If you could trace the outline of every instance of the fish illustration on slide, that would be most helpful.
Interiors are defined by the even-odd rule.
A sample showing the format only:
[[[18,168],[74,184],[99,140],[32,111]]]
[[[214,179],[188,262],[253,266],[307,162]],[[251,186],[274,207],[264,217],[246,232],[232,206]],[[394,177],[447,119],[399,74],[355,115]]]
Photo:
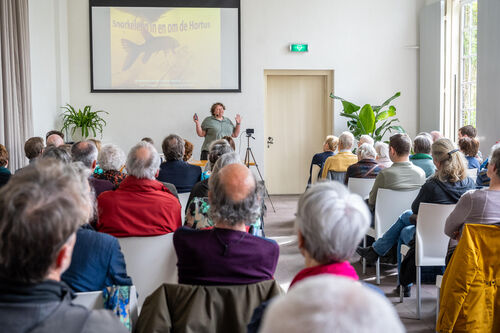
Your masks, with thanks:
[[[145,53],[142,57],[142,63],[147,63],[150,58],[152,54],[163,51],[165,56],[169,50],[174,53],[176,48],[179,46],[179,42],[175,38],[168,36],[153,37],[148,31],[143,30],[142,34],[145,40],[143,44],[137,44],[127,39],[121,39],[122,47],[126,50],[127,54],[122,70],[124,71],[130,68],[135,62],[140,55],[140,54]]]

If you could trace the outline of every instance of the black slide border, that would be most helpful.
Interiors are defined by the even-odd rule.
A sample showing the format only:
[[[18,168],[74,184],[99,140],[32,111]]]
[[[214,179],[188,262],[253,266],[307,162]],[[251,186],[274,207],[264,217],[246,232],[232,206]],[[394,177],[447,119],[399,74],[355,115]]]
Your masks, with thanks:
[[[89,0],[89,17],[90,49],[90,75],[91,93],[206,93],[241,92],[241,11],[240,0],[149,0]],[[238,8],[238,89],[94,89],[93,54],[93,42],[92,19],[92,7],[103,7],[101,6],[122,7],[187,7],[210,8]]]

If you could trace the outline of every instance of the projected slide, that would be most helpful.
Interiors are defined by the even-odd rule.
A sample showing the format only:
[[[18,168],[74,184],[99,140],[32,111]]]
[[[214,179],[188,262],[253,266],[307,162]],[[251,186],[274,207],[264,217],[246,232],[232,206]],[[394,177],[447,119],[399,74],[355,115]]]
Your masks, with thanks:
[[[169,8],[147,7],[94,7],[92,11],[92,29],[93,89],[112,90],[210,90],[239,89],[239,79],[238,18],[236,9],[229,8],[185,8],[175,7]]]

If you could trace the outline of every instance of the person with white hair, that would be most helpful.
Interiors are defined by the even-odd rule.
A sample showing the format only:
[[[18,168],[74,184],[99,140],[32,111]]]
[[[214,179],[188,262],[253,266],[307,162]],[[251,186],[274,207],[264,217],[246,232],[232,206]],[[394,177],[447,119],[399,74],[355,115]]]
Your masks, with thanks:
[[[353,164],[355,164],[358,160],[357,156],[351,152],[354,142],[354,137],[351,133],[346,131],[342,133],[339,137],[339,153],[326,159],[323,168],[321,178],[326,179],[328,175],[329,171],[336,172],[346,172],[348,167]]]
[[[308,279],[300,283],[286,294],[272,301],[264,315],[260,333],[300,333],[304,332],[319,333],[341,332],[346,333],[401,333],[405,330],[392,304],[383,296],[360,283],[344,277],[328,275],[323,275]]]
[[[390,158],[389,155],[389,146],[387,143],[379,141],[374,144],[374,148],[375,148],[377,154],[376,159],[377,163],[383,168],[387,168],[391,166],[393,163]]]
[[[299,281],[308,277],[320,274],[327,274],[342,275],[357,280],[358,276],[348,261],[356,251],[357,244],[361,241],[370,224],[371,216],[367,206],[360,196],[356,194],[351,194],[345,186],[337,182],[322,182],[314,185],[301,196],[299,200],[295,222],[298,238],[298,246],[305,260],[305,268],[296,275],[291,283],[290,288]]]
[[[372,146],[374,145],[374,141],[372,137],[368,135],[364,134],[365,135],[361,135],[359,140],[358,143],[358,149],[362,144],[366,143]]]
[[[358,162],[350,166],[347,170],[344,182],[347,186],[349,178],[375,178],[378,174],[383,168],[377,163],[376,158],[377,154],[374,147],[368,143],[363,143],[357,150]]]
[[[436,170],[436,166],[434,164],[433,159],[431,155],[431,150],[432,140],[428,136],[422,135],[418,135],[414,140],[413,146],[414,154],[409,157],[410,161],[415,165],[421,168],[425,173],[426,178],[432,176]]]
[[[104,192],[98,197],[98,215],[97,230],[117,237],[150,236],[160,235],[172,232],[181,226],[181,206],[177,198],[160,182],[155,179],[158,174],[160,165],[160,157],[153,145],[143,141],[132,148],[128,155],[126,165],[128,175],[122,182],[117,190]]]
[[[98,179],[102,179],[110,181],[117,188],[127,175],[122,172],[123,167],[125,163],[125,154],[121,148],[114,144],[107,144],[103,145],[98,155],[97,163],[100,168],[104,171],[100,174],[96,173],[93,175]]]

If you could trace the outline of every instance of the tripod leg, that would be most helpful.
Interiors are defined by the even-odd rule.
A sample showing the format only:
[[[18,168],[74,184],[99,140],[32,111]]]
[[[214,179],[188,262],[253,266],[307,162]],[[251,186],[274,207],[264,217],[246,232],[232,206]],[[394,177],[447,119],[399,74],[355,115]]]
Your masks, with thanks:
[[[253,153],[250,147],[248,148],[247,149],[247,154],[250,153],[257,170],[260,178],[264,185],[265,193],[267,196],[270,202],[274,212],[276,212],[274,205],[271,198],[268,192],[267,187],[264,180],[262,176],[259,168]],[[249,166],[250,161],[247,162],[249,162],[248,164]]]

